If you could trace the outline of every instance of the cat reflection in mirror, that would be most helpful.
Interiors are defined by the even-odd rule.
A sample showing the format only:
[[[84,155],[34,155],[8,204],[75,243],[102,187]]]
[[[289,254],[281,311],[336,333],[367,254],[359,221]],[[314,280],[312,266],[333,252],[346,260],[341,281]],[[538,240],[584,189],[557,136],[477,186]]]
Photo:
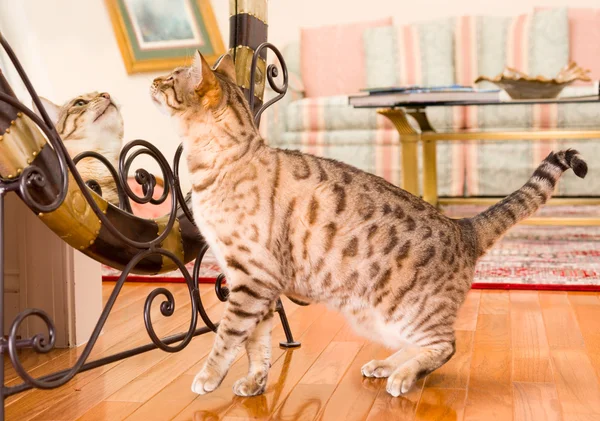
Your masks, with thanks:
[[[93,151],[103,156],[118,170],[119,153],[121,149],[124,131],[124,126],[119,107],[108,92],[92,92],[74,97],[60,106],[44,98],[40,98],[43,105],[72,158],[85,151]],[[95,180],[101,188],[103,198],[116,206],[120,205],[115,183],[108,169],[98,159],[86,158],[77,163],[77,168],[84,181]]]

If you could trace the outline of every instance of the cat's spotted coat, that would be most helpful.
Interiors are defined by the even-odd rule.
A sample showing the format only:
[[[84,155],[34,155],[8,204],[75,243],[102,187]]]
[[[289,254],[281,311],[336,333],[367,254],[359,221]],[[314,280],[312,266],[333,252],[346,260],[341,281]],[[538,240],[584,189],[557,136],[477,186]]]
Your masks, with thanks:
[[[250,363],[248,375],[234,383],[234,393],[245,396],[264,392],[270,361],[270,334],[274,303],[281,294],[312,302],[325,302],[342,312],[359,332],[398,351],[385,360],[375,360],[363,365],[362,374],[369,377],[387,377],[387,390],[393,397],[406,393],[419,378],[436,369],[450,359],[455,351],[454,321],[472,281],[476,262],[508,228],[530,215],[550,197],[561,174],[570,167],[583,178],[588,168],[576,151],[568,150],[550,154],[524,186],[496,205],[471,219],[451,220],[429,204],[380,178],[339,162],[293,151],[270,148],[261,139],[244,96],[236,83],[233,62],[227,54],[213,71],[197,52],[193,66],[177,69],[168,76],[155,79],[151,89],[152,99],[172,118],[184,143],[191,180],[194,219],[224,268],[230,288],[230,297],[211,352],[192,385],[192,391],[201,394],[211,392],[220,384],[241,347],[245,345]]]

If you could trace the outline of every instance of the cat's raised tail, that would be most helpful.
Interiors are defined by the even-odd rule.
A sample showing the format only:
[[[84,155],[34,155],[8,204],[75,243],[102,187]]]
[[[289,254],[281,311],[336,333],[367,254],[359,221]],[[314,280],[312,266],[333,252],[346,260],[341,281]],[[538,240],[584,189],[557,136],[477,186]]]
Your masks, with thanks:
[[[569,149],[557,152],[551,152],[542,162],[525,185],[488,209],[470,219],[476,234],[479,254],[483,254],[510,228],[520,221],[532,215],[552,196],[557,182],[565,171],[571,168],[578,177],[584,178],[589,168],[577,150]]]

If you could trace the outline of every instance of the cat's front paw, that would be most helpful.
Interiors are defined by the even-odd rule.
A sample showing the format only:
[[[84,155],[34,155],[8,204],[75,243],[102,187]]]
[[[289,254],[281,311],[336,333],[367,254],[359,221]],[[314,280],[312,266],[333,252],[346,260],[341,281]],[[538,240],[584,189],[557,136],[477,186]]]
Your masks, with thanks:
[[[236,395],[248,397],[249,396],[255,396],[261,394],[265,391],[267,380],[267,373],[262,371],[247,376],[236,381],[233,386],[233,390]]]
[[[213,371],[204,367],[195,377],[192,383],[191,389],[194,393],[202,395],[209,393],[215,390],[220,384],[223,378]]]
[[[405,394],[414,386],[417,381],[417,372],[415,372],[413,368],[407,365],[404,365],[400,367],[389,376],[386,387],[386,391],[391,395],[395,397]]]
[[[362,375],[366,377],[384,378],[389,377],[396,367],[390,362],[386,360],[373,360],[368,363],[362,366],[361,371]]]

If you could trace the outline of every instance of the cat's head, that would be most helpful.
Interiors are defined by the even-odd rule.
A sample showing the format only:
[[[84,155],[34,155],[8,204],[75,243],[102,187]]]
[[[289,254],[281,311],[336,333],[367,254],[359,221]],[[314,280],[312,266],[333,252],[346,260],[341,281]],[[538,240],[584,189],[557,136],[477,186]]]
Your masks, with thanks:
[[[57,105],[44,98],[39,98],[62,139],[66,141],[80,139],[123,137],[123,120],[118,106],[108,93],[91,92],[74,98],[61,105]],[[39,114],[39,110],[35,110]]]
[[[225,54],[212,69],[200,53],[196,52],[191,66],[177,68],[168,75],[156,78],[151,86],[150,91],[152,99],[161,111],[170,116],[181,116],[193,113],[196,121],[206,122],[211,120],[220,121],[226,120],[236,121],[241,125],[251,124],[251,115],[243,94],[237,84],[235,68],[233,60],[229,54]]]

